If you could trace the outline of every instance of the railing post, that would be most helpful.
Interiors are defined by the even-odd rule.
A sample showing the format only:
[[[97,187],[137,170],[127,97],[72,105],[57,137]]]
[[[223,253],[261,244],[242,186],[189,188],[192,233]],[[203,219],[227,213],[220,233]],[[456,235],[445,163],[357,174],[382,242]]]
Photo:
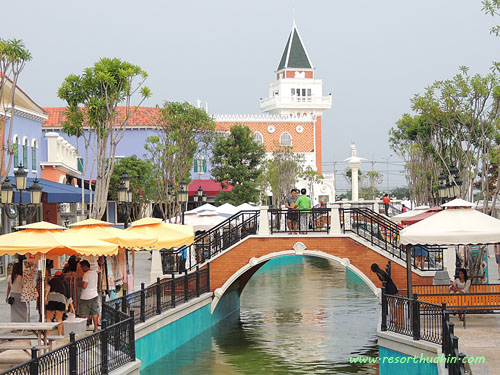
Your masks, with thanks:
[[[211,288],[210,287],[210,263],[208,263],[207,266],[207,292],[210,292]]]
[[[34,347],[30,350],[32,350],[32,360],[33,360],[30,365],[30,375],[38,375],[39,371],[38,372],[39,367],[38,354],[38,349],[35,347]]]
[[[128,334],[129,344],[128,342],[130,353],[130,357],[131,361],[135,361],[136,359],[135,344],[135,311],[131,309],[130,311],[130,315],[131,319],[130,321],[128,331],[129,329],[129,336]]]
[[[460,352],[458,356],[457,365],[458,369],[457,373],[461,373],[465,374],[465,367],[464,360],[466,356],[465,354]],[[464,371],[460,372],[460,370],[461,369]],[[458,337],[457,340],[458,342]],[[457,344],[458,346],[458,343]]]
[[[200,295],[200,280],[199,267],[197,264],[196,269],[196,296],[199,297]]]
[[[386,266],[386,272],[390,278],[391,276],[391,262],[389,259],[388,262]]]
[[[172,273],[171,282],[171,307],[174,308],[175,308],[176,304],[176,300],[175,302],[176,297],[175,295],[176,293],[175,288],[176,290],[175,274]]]
[[[118,301],[115,306],[114,312],[113,321],[110,322],[110,325],[118,323],[120,320],[120,307]]]
[[[260,220],[259,224],[258,235],[261,236],[265,236],[270,235],[270,229],[268,213],[268,206],[260,206],[260,216],[259,220]]]
[[[184,277],[184,301],[187,302],[188,300],[189,288],[188,281],[189,283],[188,277],[188,273],[186,269]]]
[[[338,235],[342,233],[341,230],[341,219],[340,219],[342,214],[340,211],[340,205],[336,204],[328,204],[330,211],[327,213],[331,215],[327,217],[327,223],[328,233],[332,235]],[[331,220],[331,225],[330,223]]]
[[[141,284],[140,304],[140,320],[141,322],[145,322],[145,301],[146,297],[145,292],[145,284],[143,281]]]
[[[122,307],[121,311],[124,313],[127,313],[127,295],[124,295],[122,298],[122,304],[121,308]]]
[[[108,374],[109,370],[108,365],[108,332],[107,328],[108,324],[107,320],[102,320],[101,326],[102,325],[100,333],[101,339],[101,374],[105,374],[104,375]]]
[[[69,336],[70,336],[69,357],[69,375],[77,375],[78,371],[77,370],[77,349],[75,341],[75,333],[71,332]]]
[[[161,314],[162,310],[161,312],[161,280],[158,276],[157,280],[156,289],[156,304],[157,304],[156,308],[156,312],[158,315]]]
[[[385,282],[386,284],[385,280],[381,289],[382,297],[382,314],[381,331],[387,331],[387,300],[385,292]]]
[[[416,293],[413,296],[412,305],[413,309],[412,307],[413,314],[412,312],[413,322],[412,326],[413,328],[413,339],[416,340],[420,340],[420,304],[416,297],[418,297]]]

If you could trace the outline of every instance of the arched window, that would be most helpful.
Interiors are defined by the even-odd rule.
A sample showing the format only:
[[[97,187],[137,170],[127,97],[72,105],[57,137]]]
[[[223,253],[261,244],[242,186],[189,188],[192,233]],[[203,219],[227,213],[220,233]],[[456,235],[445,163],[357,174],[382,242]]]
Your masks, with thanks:
[[[29,142],[27,137],[25,137],[23,141],[23,167],[26,169],[28,169],[28,152]]]
[[[255,132],[253,135],[253,140],[258,144],[261,146],[265,143],[264,142],[262,134],[259,132]]]
[[[17,168],[19,164],[19,144],[20,144],[18,135],[15,135],[13,139],[13,145],[12,143],[14,155],[13,166],[15,168]]]
[[[38,149],[37,141],[38,140],[34,139],[32,141],[32,147],[31,151],[32,163],[31,167],[32,171],[36,171],[37,169],[37,147]]]
[[[280,135],[280,139],[279,142],[281,146],[292,146],[292,139],[291,135],[287,132],[285,132]]]

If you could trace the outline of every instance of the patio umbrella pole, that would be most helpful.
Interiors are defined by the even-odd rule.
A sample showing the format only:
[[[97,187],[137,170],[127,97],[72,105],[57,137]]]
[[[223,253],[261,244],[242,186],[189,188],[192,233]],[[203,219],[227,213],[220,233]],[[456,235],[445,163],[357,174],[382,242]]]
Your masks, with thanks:
[[[412,249],[411,251],[413,245],[406,245],[406,255],[407,283],[407,295],[409,299],[413,298],[412,289],[412,282],[411,253]]]
[[[45,268],[46,263],[46,259],[45,254],[42,254],[41,263],[41,268],[40,266],[41,272],[41,289],[40,306],[41,316],[42,322],[45,322],[45,272],[46,266]]]

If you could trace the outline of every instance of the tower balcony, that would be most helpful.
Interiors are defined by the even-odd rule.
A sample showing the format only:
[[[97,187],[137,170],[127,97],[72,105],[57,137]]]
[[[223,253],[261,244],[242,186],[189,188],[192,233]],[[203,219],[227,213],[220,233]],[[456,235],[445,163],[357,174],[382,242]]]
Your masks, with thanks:
[[[270,111],[276,109],[295,109],[299,110],[304,109],[309,109],[326,110],[332,107],[332,95],[327,96],[288,96],[290,97],[276,96],[270,98],[260,99],[260,105],[261,111],[265,112]]]

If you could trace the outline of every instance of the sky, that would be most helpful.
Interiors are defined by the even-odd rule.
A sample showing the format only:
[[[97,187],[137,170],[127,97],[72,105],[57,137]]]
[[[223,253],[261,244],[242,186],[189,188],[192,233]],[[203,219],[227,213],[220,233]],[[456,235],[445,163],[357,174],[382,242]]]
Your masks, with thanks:
[[[292,26],[293,16],[316,71],[316,78],[323,80],[323,96],[332,93],[334,106],[323,115],[323,172],[337,172],[337,188],[341,193],[347,186],[340,173],[348,166],[342,161],[350,155],[350,143],[356,143],[359,156],[370,160],[360,168],[366,171],[373,169],[383,174],[382,190],[405,185],[402,163],[389,146],[387,134],[404,112],[411,112],[410,98],[435,81],[452,78],[464,64],[474,73],[488,74],[492,61],[500,60],[500,39],[490,35],[489,28],[500,20],[483,14],[480,0],[387,0],[381,1],[365,0],[351,1],[329,0],[254,0],[245,2],[232,0],[137,1],[123,0],[50,1],[25,0],[10,2],[0,25],[0,38],[21,38],[34,57],[22,72],[19,86],[43,107],[65,106],[57,96],[57,89],[68,74],[78,74],[102,57],[117,57],[139,66],[148,73],[147,85],[154,95],[143,104],[151,107],[169,101],[207,102],[211,114],[260,114],[259,99],[267,97],[269,84],[275,79],[275,72]]]

